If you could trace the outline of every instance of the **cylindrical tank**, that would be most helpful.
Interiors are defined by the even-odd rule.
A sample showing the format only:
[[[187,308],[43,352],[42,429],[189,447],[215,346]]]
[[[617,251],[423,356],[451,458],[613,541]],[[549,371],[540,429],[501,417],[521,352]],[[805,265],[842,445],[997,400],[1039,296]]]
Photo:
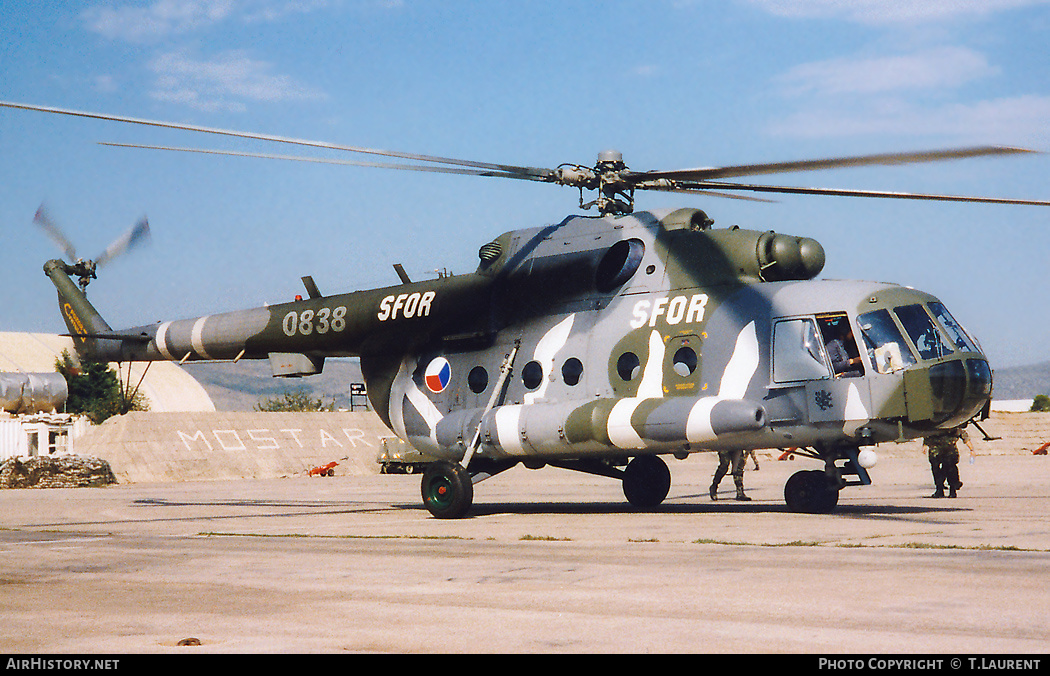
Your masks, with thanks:
[[[56,411],[63,406],[68,396],[68,387],[65,379],[60,373],[0,373],[0,408],[6,412],[27,414]]]
[[[0,373],[0,409],[7,412],[17,412],[21,407],[22,393],[27,380],[23,374]]]

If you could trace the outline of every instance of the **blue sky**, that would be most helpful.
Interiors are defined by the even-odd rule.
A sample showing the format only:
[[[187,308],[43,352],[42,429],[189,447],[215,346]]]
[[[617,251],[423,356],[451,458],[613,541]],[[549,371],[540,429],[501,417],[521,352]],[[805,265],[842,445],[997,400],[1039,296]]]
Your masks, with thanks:
[[[673,169],[994,143],[1050,150],[1050,3],[1045,0],[717,0],[465,2],[450,0],[172,0],[96,2],[6,0],[0,20],[0,99],[380,148],[522,165],[591,164],[600,150],[616,147],[632,169]],[[553,223],[578,210],[575,189],[528,182],[104,147],[99,140],[288,153],[286,147],[0,108],[0,331],[63,332],[53,289],[40,268],[58,253],[31,220],[43,202],[86,256],[93,257],[144,214],[150,219],[154,242],[105,268],[88,295],[114,327],[228,311],[292,299],[309,273],[326,294],[397,283],[392,264],[401,262],[413,278],[474,270],[478,247],[504,231]],[[890,280],[938,295],[983,344],[996,368],[1050,360],[1050,208],[787,196],[772,204],[642,192],[636,208],[699,206],[717,223],[816,237],[828,251],[824,277]],[[770,183],[1050,199],[1050,154],[777,176]]]

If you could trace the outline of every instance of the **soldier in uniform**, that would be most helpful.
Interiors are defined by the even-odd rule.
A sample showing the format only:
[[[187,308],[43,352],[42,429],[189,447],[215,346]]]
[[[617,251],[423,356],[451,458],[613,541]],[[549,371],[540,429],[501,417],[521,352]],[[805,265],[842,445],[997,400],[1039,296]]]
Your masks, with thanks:
[[[733,478],[736,488],[736,501],[751,501],[749,497],[745,495],[743,485],[743,474],[745,462],[745,454],[740,450],[732,451],[719,451],[719,465],[715,472],[709,492],[712,500],[717,500],[717,487],[732,465]]]
[[[931,498],[944,498],[945,483],[949,491],[948,497],[955,498],[958,490],[963,485],[959,478],[958,464],[959,460],[957,442],[962,441],[969,449],[972,456],[974,449],[963,425],[948,431],[925,437],[923,442],[927,450],[935,487],[935,491]]]

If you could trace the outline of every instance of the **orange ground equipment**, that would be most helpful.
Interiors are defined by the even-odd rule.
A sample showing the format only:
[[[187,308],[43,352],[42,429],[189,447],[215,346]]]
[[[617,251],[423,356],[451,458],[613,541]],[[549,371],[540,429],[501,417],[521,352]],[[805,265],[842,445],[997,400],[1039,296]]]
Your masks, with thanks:
[[[309,470],[308,476],[319,476],[326,477],[334,476],[334,468],[339,464],[333,461],[325,465],[319,466]]]

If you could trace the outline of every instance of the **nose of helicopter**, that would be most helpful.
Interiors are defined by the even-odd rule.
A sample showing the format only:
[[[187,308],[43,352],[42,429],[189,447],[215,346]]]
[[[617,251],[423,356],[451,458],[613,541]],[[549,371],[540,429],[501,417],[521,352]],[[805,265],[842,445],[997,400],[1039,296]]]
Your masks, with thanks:
[[[952,358],[933,365],[918,368],[924,372],[923,377],[928,379],[932,404],[931,419],[937,429],[950,429],[962,424],[976,415],[990,402],[992,390],[992,373],[986,358],[969,355]]]
[[[873,309],[857,317],[863,340],[876,371],[881,374],[903,372],[903,391],[908,420],[914,428],[922,430],[941,430],[957,427],[973,417],[989,404],[992,393],[992,372],[987,359],[976,340],[971,337],[936,298],[914,289],[899,287],[884,295],[885,307]]]

